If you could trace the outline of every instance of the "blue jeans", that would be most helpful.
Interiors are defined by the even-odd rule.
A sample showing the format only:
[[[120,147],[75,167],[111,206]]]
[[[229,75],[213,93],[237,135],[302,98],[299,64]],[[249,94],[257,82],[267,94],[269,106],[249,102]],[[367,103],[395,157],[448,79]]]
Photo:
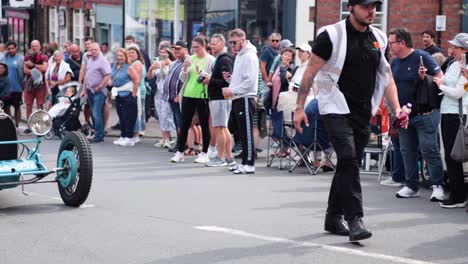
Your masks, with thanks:
[[[443,185],[443,168],[437,136],[438,126],[436,126],[440,121],[440,114],[436,113],[426,115],[419,115],[415,116],[410,119],[408,129],[399,129],[400,148],[404,163],[406,182],[406,186],[415,191],[419,189],[418,156],[418,151],[421,151],[422,156],[426,162],[432,185]]]
[[[104,106],[106,98],[106,96],[103,92],[93,93],[89,92],[88,97],[92,113],[93,122],[95,131],[95,139],[98,140],[103,140],[104,138]]]
[[[174,121],[177,129],[182,127],[182,116],[180,108],[180,104],[172,101],[170,101],[170,105],[174,116]]]
[[[398,182],[404,182],[405,180],[405,169],[403,160],[402,155],[400,149],[400,145],[399,138],[391,138],[392,144],[392,173],[392,177],[393,181]]]

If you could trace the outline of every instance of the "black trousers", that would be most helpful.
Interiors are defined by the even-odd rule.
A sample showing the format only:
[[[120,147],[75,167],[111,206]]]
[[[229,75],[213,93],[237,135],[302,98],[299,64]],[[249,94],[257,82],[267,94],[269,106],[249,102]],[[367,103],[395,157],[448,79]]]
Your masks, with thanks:
[[[209,119],[209,113],[208,100],[206,99],[183,97],[182,102],[182,126],[177,141],[177,147],[179,152],[183,152],[187,140],[188,132],[190,128],[195,111],[196,110],[198,114],[200,124],[202,129],[203,145],[203,152],[206,153],[208,149],[210,140]]]
[[[448,175],[449,179],[450,191],[450,197],[453,201],[458,202],[464,202],[465,200],[464,180],[463,163],[460,163],[454,160],[450,156],[459,127],[460,121],[458,114],[442,114],[441,125],[443,144],[444,144],[445,160]],[[466,115],[464,119],[466,121]]]
[[[253,116],[255,112],[255,98],[241,98],[233,100],[232,105],[232,112],[236,121],[237,128],[241,143],[242,147],[242,165],[249,165],[253,166],[255,163],[255,148],[253,134]]]
[[[126,138],[132,138],[134,133],[134,129],[135,123],[137,119],[137,99],[130,94],[130,95],[123,97],[117,96],[115,101],[116,103],[116,108],[119,119],[121,133],[121,137]]]
[[[362,196],[361,184],[360,183],[359,169],[365,147],[368,143],[370,134],[369,129],[369,120],[357,122],[356,120],[361,118],[350,115],[329,114],[321,116],[330,140],[337,155],[337,167],[332,182],[329,195],[327,214],[336,215],[344,215],[345,220],[350,220],[355,217],[363,217]]]

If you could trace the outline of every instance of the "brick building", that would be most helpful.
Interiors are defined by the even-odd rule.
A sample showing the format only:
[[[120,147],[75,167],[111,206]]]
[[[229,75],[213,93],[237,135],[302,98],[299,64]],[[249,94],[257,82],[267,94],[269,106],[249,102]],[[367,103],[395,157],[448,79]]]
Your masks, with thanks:
[[[421,32],[427,29],[431,29],[435,31],[436,25],[436,15],[446,15],[446,31],[441,32],[437,32],[436,43],[440,43],[443,49],[447,48],[447,41],[451,39],[457,33],[468,30],[468,29],[462,30],[462,22],[468,16],[460,14],[463,1],[459,0],[383,0],[384,4],[378,9],[376,25],[385,32],[389,31],[392,28],[402,26],[407,27],[412,32],[414,45],[417,49],[423,47],[421,36]],[[317,30],[323,26],[334,23],[350,14],[347,10],[347,0],[321,0],[316,2],[315,8],[310,8],[314,13],[310,15],[311,19],[315,21]]]
[[[2,37],[2,41],[11,40],[17,42],[20,52],[24,52],[29,47],[31,40],[37,39],[43,43],[48,42],[54,42],[60,45],[67,41],[71,41],[76,43],[83,47],[85,36],[92,36],[96,38],[101,37],[101,41],[115,41],[122,42],[123,32],[123,26],[122,5],[124,0],[10,0],[8,5],[3,6],[7,23],[6,37]],[[95,14],[100,13],[99,17]]]

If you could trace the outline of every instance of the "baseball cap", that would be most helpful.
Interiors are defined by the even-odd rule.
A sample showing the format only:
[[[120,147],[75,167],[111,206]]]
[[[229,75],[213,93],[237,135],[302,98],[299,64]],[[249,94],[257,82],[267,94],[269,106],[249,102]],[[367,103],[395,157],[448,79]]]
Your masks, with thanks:
[[[188,46],[186,42],[181,40],[177,41],[173,46],[173,47],[182,48],[187,48]]]
[[[460,33],[456,35],[453,40],[449,40],[448,42],[453,45],[459,47],[460,47],[464,49],[468,49],[468,34],[466,33]]]
[[[312,49],[310,45],[306,43],[303,43],[298,47],[295,49],[301,49],[299,50],[305,51],[310,53]]]
[[[291,41],[287,39],[282,39],[284,40],[281,40],[279,47],[280,50],[284,48],[291,47],[295,46],[294,45]]]
[[[349,0],[348,4],[349,6],[353,6],[358,4],[366,6],[374,3],[378,4],[382,4],[382,1],[378,0]]]

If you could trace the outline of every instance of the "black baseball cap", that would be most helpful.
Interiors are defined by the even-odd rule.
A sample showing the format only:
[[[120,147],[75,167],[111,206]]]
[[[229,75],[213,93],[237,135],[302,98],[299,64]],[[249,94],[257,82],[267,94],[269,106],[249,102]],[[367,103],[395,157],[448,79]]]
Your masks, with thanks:
[[[358,4],[366,6],[374,3],[378,4],[382,4],[382,1],[378,0],[349,0],[348,4],[349,6],[353,6]]]
[[[178,48],[187,48],[188,46],[186,42],[181,40],[177,41],[173,46],[173,47]]]

